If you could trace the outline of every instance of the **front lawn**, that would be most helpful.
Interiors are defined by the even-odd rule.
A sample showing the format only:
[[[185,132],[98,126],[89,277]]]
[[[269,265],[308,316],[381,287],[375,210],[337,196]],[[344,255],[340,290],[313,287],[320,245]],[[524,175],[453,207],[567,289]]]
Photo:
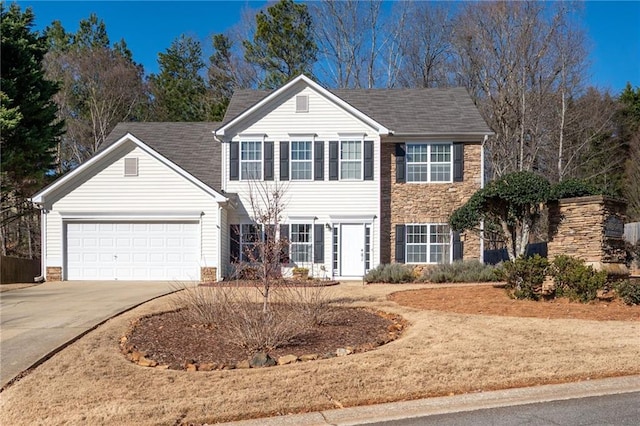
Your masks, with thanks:
[[[401,315],[409,324],[400,338],[371,351],[347,356],[266,368],[193,372],[143,367],[131,362],[120,352],[120,340],[133,321],[147,315],[173,309],[168,297],[152,301],[108,322],[56,355],[0,394],[0,424],[198,424],[436,396],[639,373],[640,334],[639,307],[630,307],[630,317],[613,321],[597,321],[598,317],[571,315],[571,311],[586,305],[561,303],[560,309],[570,313],[561,318],[543,315],[539,318],[500,316],[475,302],[487,295],[494,301],[504,294],[490,286],[442,288],[423,290],[430,303],[416,307],[403,306],[387,297],[400,289],[397,285],[379,285],[343,284],[332,288],[333,297],[341,307],[360,307]],[[470,308],[464,312],[450,312],[452,299]],[[514,301],[504,296],[503,303],[517,307],[529,302]],[[424,289],[426,285],[406,285],[402,289]],[[401,293],[390,297],[404,303]],[[414,293],[409,299],[418,300]]]

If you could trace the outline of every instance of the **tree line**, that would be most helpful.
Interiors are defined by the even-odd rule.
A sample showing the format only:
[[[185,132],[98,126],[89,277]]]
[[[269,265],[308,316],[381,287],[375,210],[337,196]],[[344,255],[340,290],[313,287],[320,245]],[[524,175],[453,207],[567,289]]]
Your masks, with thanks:
[[[464,3],[398,2],[388,5],[379,0],[301,3],[281,0],[257,11],[246,9],[241,20],[224,33],[215,34],[206,42],[183,34],[158,55],[159,72],[146,75],[142,65],[135,62],[125,40],[111,42],[104,22],[94,14],[81,21],[75,33],[69,32],[56,20],[40,32],[33,30],[35,16],[31,10],[2,4],[1,136],[2,140],[2,254],[31,255],[38,252],[39,237],[37,217],[26,199],[50,180],[78,166],[100,149],[109,133],[119,121],[221,121],[233,92],[239,89],[275,89],[303,72],[329,88],[431,88],[465,86],[495,135],[486,142],[490,179],[515,171],[532,171],[555,183],[571,178],[584,179],[613,195],[628,199],[630,219],[640,221],[640,88],[629,85],[619,94],[587,85],[587,41],[578,5],[561,2],[482,2]]]

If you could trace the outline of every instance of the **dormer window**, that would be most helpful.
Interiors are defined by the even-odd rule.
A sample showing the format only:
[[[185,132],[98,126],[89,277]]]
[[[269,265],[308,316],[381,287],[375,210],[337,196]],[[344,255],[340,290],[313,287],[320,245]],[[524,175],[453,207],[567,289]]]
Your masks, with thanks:
[[[134,157],[124,158],[124,176],[127,177],[134,176],[138,176],[138,158]]]
[[[305,113],[309,112],[308,97],[308,95],[297,95],[296,98],[296,113]]]

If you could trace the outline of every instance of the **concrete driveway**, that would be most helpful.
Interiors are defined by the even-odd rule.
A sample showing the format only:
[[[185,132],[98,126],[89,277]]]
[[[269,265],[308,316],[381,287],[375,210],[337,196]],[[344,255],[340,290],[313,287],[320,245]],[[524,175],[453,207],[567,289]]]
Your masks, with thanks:
[[[121,281],[100,282],[90,281],[44,283],[37,286],[0,293],[0,386],[3,387],[19,374],[33,366],[79,336],[108,319],[153,298],[173,292],[177,287],[175,283],[167,282],[143,282]]]

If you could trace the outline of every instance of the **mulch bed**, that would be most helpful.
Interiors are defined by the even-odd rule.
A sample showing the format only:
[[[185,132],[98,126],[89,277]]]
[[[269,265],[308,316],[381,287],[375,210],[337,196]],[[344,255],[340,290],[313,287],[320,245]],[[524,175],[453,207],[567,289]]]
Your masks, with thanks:
[[[253,354],[244,349],[226,342],[216,336],[215,327],[190,322],[178,310],[145,317],[137,321],[128,335],[123,340],[123,350],[129,354],[138,352],[144,354],[144,358],[155,361],[160,366],[167,366],[171,369],[185,369],[188,364],[198,365],[207,364],[213,365],[213,369],[225,369],[234,368],[239,362],[247,359]],[[287,355],[294,355],[298,356],[316,354],[321,358],[334,357],[338,348],[349,348],[355,353],[373,349],[398,337],[405,325],[401,317],[394,315],[374,312],[364,309],[342,307],[333,309],[330,319],[323,325],[317,326],[291,344],[269,352],[274,359]]]
[[[454,312],[464,314],[472,314],[555,319],[575,319],[604,321],[608,320],[627,321],[640,321],[640,306],[632,306],[626,305],[619,299],[607,302],[597,301],[585,304],[571,301],[565,298],[560,298],[548,301],[515,300],[509,297],[505,289],[488,286],[456,287],[400,291],[389,295],[389,299],[402,305],[420,309]]]

